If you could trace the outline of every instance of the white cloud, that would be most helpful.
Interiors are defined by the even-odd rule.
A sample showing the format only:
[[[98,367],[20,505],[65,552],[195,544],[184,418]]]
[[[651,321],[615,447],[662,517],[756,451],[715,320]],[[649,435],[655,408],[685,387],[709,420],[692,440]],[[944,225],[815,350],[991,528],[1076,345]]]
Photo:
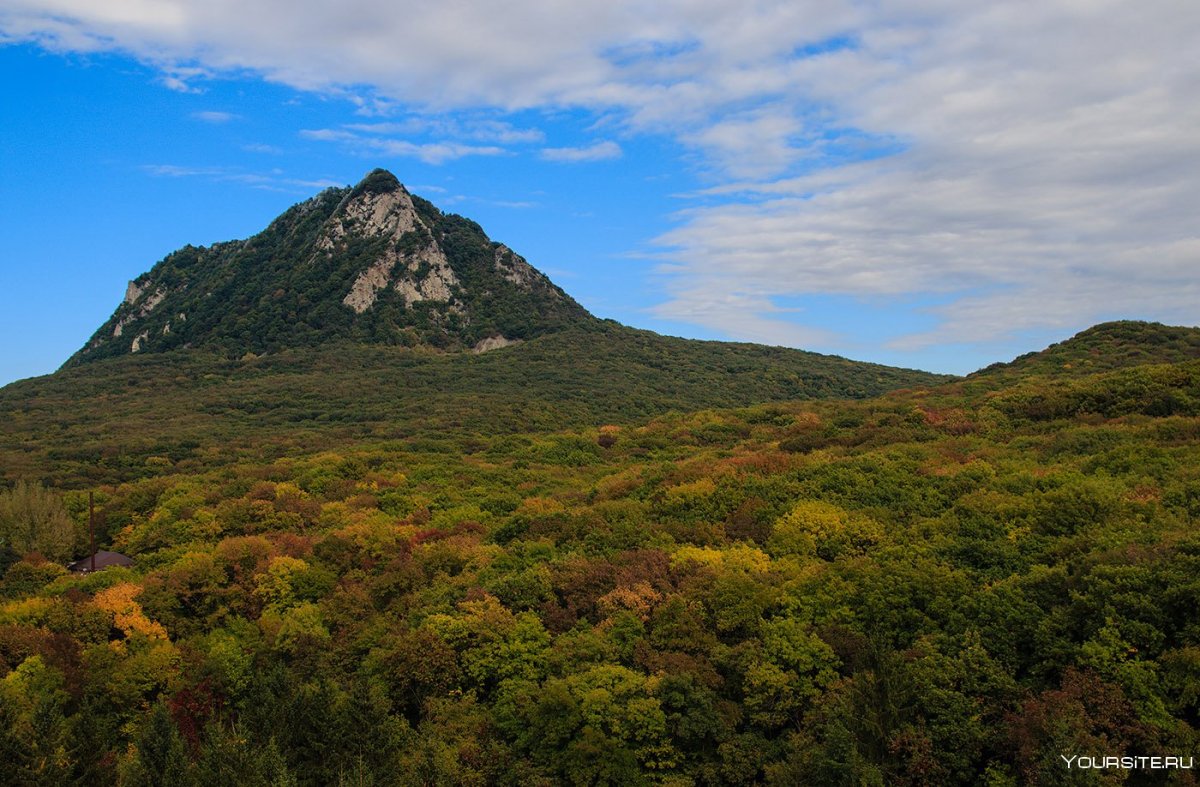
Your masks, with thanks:
[[[612,141],[600,141],[589,146],[581,147],[569,147],[543,148],[540,153],[543,160],[565,163],[576,163],[600,161],[616,159],[622,157],[622,151],[619,145]]]
[[[160,82],[169,89],[177,92],[193,94],[204,94],[204,89],[195,85],[194,82],[210,78],[211,74],[204,69],[177,65],[163,67]]]
[[[270,155],[282,155],[285,151],[278,146],[262,143],[250,143],[242,146],[242,149],[248,152]]]
[[[213,124],[222,124],[227,123],[236,118],[237,116],[231,113],[220,111],[199,111],[192,113],[192,117],[203,122]]]
[[[806,149],[796,143],[803,130],[802,122],[786,105],[757,108],[746,112],[728,115],[693,131],[681,135],[684,142],[705,152],[711,163],[717,170],[739,178],[768,177],[787,170],[791,164],[806,155]]]
[[[345,129],[366,134],[393,135],[427,135],[460,140],[469,140],[502,144],[524,144],[541,142],[546,138],[543,131],[533,128],[518,128],[507,122],[491,119],[465,118],[454,118],[442,116],[413,116],[400,121],[347,124]]]
[[[721,290],[710,286],[705,280],[699,279],[676,290],[676,298],[653,309],[654,315],[668,321],[699,324],[742,340],[778,346],[806,347],[825,346],[836,343],[836,337],[830,332],[817,327],[800,325],[776,316],[787,312],[771,302],[770,292],[743,288]]]
[[[476,145],[453,142],[437,142],[419,143],[406,140],[362,134],[345,129],[307,129],[300,132],[301,137],[312,140],[341,143],[353,152],[375,158],[382,156],[415,158],[423,162],[436,165],[468,156],[496,156],[508,153],[504,148],[493,145]]]
[[[905,153],[801,177],[719,186],[712,193],[742,199],[684,213],[679,227],[658,239],[677,270],[662,315],[696,311],[695,322],[711,325],[724,318],[720,309],[705,309],[697,291],[769,293],[774,297],[829,293],[857,296],[946,293],[948,304],[931,310],[941,321],[935,330],[894,339],[893,346],[908,349],[950,342],[982,342],[1031,328],[1079,328],[1099,319],[1126,316],[1195,323],[1200,294],[1200,239],[1192,215],[1200,196],[1200,69],[1187,41],[1200,19],[1195,4],[1162,3],[1157,14],[1120,4],[1000,3],[943,15],[938,24],[868,29],[860,47],[796,64],[793,74],[807,95],[831,108],[839,124],[906,141]]]
[[[33,40],[62,49],[120,50],[172,69],[201,66],[214,71],[248,70],[303,89],[372,88],[379,96],[359,99],[370,114],[392,106],[389,100],[435,107],[476,107],[605,106],[644,112],[646,119],[706,114],[713,102],[734,101],[782,86],[786,77],[774,68],[795,48],[852,29],[860,13],[842,0],[764,0],[748,8],[718,0],[668,0],[648,6],[636,0],[589,0],[551,5],[531,0],[500,4],[476,2],[445,4],[361,0],[297,4],[281,0],[110,0],[5,0],[0,16],[0,28],[11,38]]]
[[[0,28],[5,41],[30,40],[60,51],[120,50],[162,67],[168,85],[191,90],[209,74],[249,71],[295,87],[354,96],[365,114],[390,115],[399,106],[436,114],[396,125],[364,124],[305,133],[373,155],[411,156],[433,163],[504,152],[504,146],[543,143],[537,132],[478,117],[523,108],[583,108],[613,121],[623,135],[666,134],[693,152],[712,188],[658,242],[669,265],[664,272],[670,297],[658,313],[719,328],[736,337],[782,337],[797,316],[771,310],[775,298],[821,293],[868,297],[942,293],[937,329],[895,340],[898,346],[981,339],[1028,328],[1084,325],[1100,316],[1131,315],[1192,322],[1200,297],[1200,251],[1194,213],[1200,198],[1200,64],[1195,43],[1200,7],[1194,0],[998,0],[986,3],[915,0],[879,4],[840,0],[668,0],[648,5],[637,0],[436,4],[358,0],[296,4],[280,0],[0,0]],[[544,148],[546,159],[576,161],[620,155],[615,142],[584,148]]]
[[[281,170],[276,169],[266,173],[256,172],[246,172],[239,169],[227,167],[194,167],[166,164],[142,166],[144,171],[157,177],[184,178],[197,178],[218,182],[234,182],[269,191],[279,191],[289,193],[307,193],[314,189],[322,189],[346,185],[330,179],[301,179],[289,177]]]
[[[413,157],[430,164],[438,164],[468,156],[491,156],[504,155],[507,151],[503,148],[496,146],[484,146],[442,142],[432,143],[415,143],[405,140],[383,139],[364,140],[368,147],[384,155],[400,157]]]
[[[312,140],[332,142],[336,141],[345,142],[355,142],[361,139],[361,137],[352,132],[339,129],[303,129],[298,134],[303,138]]]

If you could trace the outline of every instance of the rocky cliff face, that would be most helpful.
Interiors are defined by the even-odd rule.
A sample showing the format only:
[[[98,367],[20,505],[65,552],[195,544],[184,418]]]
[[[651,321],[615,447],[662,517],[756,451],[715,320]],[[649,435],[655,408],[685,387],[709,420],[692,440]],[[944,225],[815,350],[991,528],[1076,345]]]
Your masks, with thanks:
[[[406,306],[421,301],[437,301],[461,312],[461,304],[455,301],[451,288],[460,284],[448,260],[433,236],[432,230],[418,215],[412,197],[400,186],[390,190],[364,193],[348,201],[328,223],[317,243],[317,253],[324,255],[327,261],[348,250],[355,236],[382,237],[388,241],[381,255],[368,267],[360,272],[342,302],[360,315],[374,305],[381,290],[390,286],[404,295]]]
[[[129,284],[124,299],[112,316],[67,364],[137,352],[157,352],[203,346],[237,356],[338,340],[429,346],[451,351],[496,348],[595,318],[507,246],[490,241],[479,226],[459,216],[443,214],[431,204],[410,194],[389,171],[375,170],[354,188],[328,190],[288,210],[261,233],[245,241],[179,249]]]

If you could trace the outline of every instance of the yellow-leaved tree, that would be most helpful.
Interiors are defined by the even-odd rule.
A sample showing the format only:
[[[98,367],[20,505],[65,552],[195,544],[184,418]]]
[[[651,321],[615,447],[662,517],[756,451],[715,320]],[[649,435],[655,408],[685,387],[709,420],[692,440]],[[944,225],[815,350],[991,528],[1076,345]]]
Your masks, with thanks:
[[[19,556],[37,552],[51,560],[62,562],[72,557],[76,537],[75,526],[60,497],[39,482],[29,482],[22,479],[17,481],[11,490],[0,492],[0,550],[7,549]]]

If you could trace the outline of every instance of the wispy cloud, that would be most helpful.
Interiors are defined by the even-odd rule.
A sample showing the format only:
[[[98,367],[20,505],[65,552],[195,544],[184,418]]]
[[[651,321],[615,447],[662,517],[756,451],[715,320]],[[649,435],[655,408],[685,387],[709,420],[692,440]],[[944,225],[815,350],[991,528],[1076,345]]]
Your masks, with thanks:
[[[457,143],[436,142],[432,143],[414,143],[410,141],[384,138],[360,140],[356,143],[384,155],[402,157],[411,157],[430,164],[439,164],[469,156],[491,156],[504,155],[507,151],[501,147],[489,145],[472,145]]]
[[[232,167],[201,167],[166,164],[143,165],[141,169],[152,176],[176,178],[196,178],[220,182],[234,182],[265,190],[295,193],[346,185],[337,181],[326,179],[297,178],[289,176],[281,170],[276,169],[269,172],[248,172]]]
[[[305,139],[340,143],[353,152],[366,156],[390,156],[415,158],[429,164],[440,164],[470,156],[493,156],[507,154],[507,146],[542,142],[545,133],[538,129],[517,127],[507,122],[488,118],[454,117],[416,115],[400,120],[345,124],[339,128],[309,129],[300,132]]]
[[[1017,12],[1003,5],[948,11],[937,24],[917,23],[866,32],[861,45],[796,65],[792,77],[833,113],[838,125],[903,142],[903,152],[854,162],[824,161],[808,175],[727,183],[711,189],[708,196],[735,199],[679,214],[680,226],[657,239],[666,252],[669,299],[658,312],[711,326],[737,319],[707,300],[708,291],[781,297],[828,294],[899,299],[919,293],[941,293],[941,305],[927,309],[938,321],[932,330],[892,338],[892,347],[908,350],[952,342],[982,343],[1030,329],[1077,329],[1097,320],[1125,316],[1194,323],[1200,298],[1200,238],[1186,208],[1200,200],[1200,139],[1193,132],[1200,119],[1200,69],[1175,55],[1184,44],[1177,20],[1117,7],[1047,3]],[[765,311],[760,308],[746,312],[746,332]],[[1200,23],[1194,6],[1174,8]],[[752,154],[734,159],[752,165]]]
[[[369,157],[387,156],[415,158],[425,163],[437,165],[469,156],[494,156],[507,154],[506,148],[493,145],[477,145],[454,142],[430,142],[420,143],[407,140],[363,134],[343,129],[307,129],[300,132],[302,138],[319,141],[340,143],[352,152]]]
[[[650,310],[653,315],[664,320],[702,325],[741,340],[779,346],[808,347],[828,346],[836,343],[838,337],[822,328],[798,324],[780,317],[788,312],[771,301],[772,289],[742,287],[719,289],[709,286],[711,282],[697,279],[692,286],[675,287],[675,298]]]
[[[237,116],[229,112],[208,110],[209,111],[201,111],[193,112],[191,117],[202,122],[213,124],[224,124],[236,119]]]
[[[623,152],[620,146],[612,141],[601,141],[586,147],[566,147],[544,148],[539,152],[542,159],[549,161],[567,163],[577,163],[610,160],[620,158]]]
[[[354,142],[363,138],[352,132],[340,129],[325,129],[305,129],[300,131],[299,134],[302,138],[311,140],[331,142],[337,141],[346,142]]]
[[[422,135],[453,139],[495,143],[504,145],[538,143],[544,141],[546,135],[540,129],[516,127],[509,123],[493,119],[437,117],[427,116],[413,116],[400,121],[347,124],[346,129],[367,134],[390,135]]]
[[[283,149],[277,146],[263,143],[250,143],[242,146],[242,149],[248,152],[272,155],[280,155],[284,152]]]
[[[208,79],[211,75],[207,69],[180,65],[163,64],[160,82],[169,89],[180,93],[203,94],[205,89],[195,84],[198,80]]]

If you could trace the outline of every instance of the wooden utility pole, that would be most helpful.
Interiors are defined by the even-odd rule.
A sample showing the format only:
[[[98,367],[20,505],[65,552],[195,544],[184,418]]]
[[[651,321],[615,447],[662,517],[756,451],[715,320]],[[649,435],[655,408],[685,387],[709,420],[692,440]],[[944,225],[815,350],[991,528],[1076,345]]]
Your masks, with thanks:
[[[93,572],[97,569],[95,563],[96,555],[94,518],[94,492],[89,490],[89,529],[91,549],[90,571]]]

